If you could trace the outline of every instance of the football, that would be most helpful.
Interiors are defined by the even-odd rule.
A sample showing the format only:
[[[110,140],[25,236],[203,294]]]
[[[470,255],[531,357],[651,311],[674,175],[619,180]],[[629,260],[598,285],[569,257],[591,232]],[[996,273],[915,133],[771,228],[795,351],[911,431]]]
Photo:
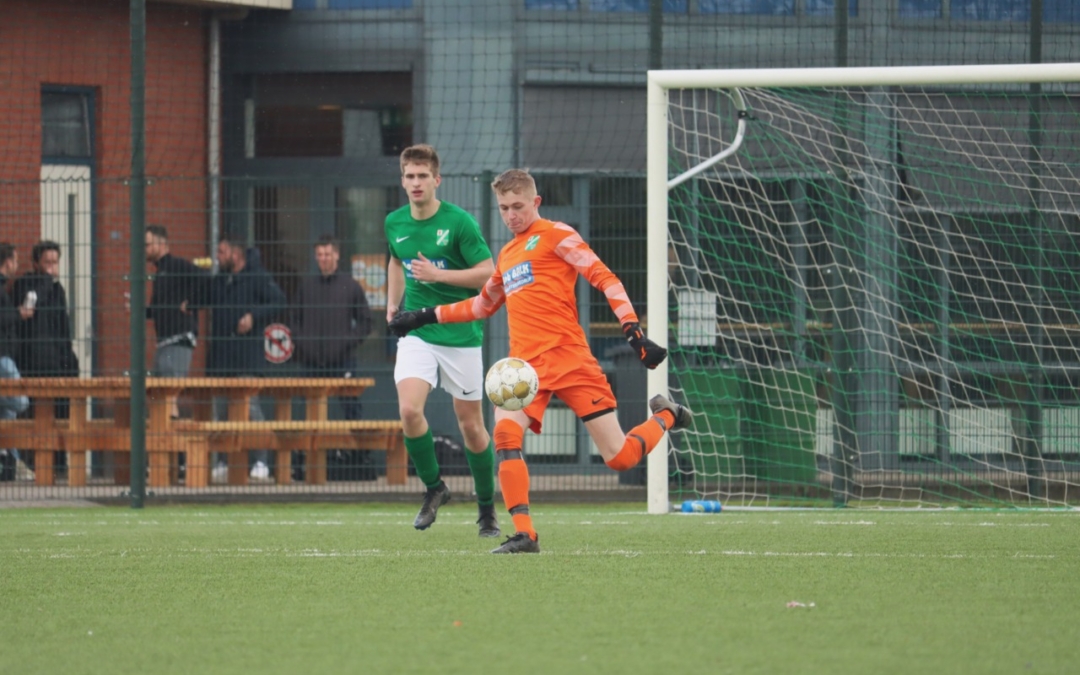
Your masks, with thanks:
[[[488,371],[485,380],[485,390],[490,401],[496,406],[509,411],[518,411],[529,405],[534,399],[539,388],[539,382],[537,374],[530,364],[522,359],[512,357],[508,357],[495,362]]]

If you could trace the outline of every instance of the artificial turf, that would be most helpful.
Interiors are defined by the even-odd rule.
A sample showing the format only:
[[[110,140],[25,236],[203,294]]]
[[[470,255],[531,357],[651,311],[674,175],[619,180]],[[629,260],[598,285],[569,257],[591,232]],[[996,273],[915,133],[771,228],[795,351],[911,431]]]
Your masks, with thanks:
[[[640,504],[533,506],[542,554],[494,557],[487,552],[501,541],[476,537],[474,505],[450,504],[428,532],[413,531],[411,504],[171,506],[133,510],[115,507],[0,510],[0,673],[665,673],[1076,673],[1080,641],[1080,514],[1067,512],[845,510],[726,512],[700,516],[648,516]]]

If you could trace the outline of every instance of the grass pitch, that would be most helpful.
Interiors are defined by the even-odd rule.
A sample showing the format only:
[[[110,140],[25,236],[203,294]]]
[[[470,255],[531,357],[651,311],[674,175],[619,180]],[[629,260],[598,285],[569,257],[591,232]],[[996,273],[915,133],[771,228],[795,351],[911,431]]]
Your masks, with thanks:
[[[0,509],[0,673],[665,673],[1074,673],[1080,650],[1080,514],[1035,512],[730,511],[702,516],[647,516],[638,504],[533,507],[543,553],[538,556],[492,556],[487,552],[500,541],[476,538],[474,505],[450,504],[427,533],[412,530],[413,505],[336,505],[41,509]]]

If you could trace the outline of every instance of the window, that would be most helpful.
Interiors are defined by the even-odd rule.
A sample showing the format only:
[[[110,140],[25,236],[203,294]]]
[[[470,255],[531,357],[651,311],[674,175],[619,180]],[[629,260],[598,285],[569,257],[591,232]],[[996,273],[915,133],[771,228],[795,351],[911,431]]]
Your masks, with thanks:
[[[256,154],[260,157],[336,157],[343,155],[343,116],[341,106],[312,106],[271,105],[255,107]]]
[[[328,9],[411,9],[413,4],[412,0],[328,0]]]
[[[805,14],[808,16],[831,16],[835,14],[836,8],[836,0],[806,0],[805,7]],[[858,0],[848,0],[848,16],[853,17],[858,16]]]
[[[409,72],[368,73],[321,73],[256,75],[254,82],[254,98],[249,105],[248,128],[253,130],[254,143],[249,156],[261,158],[316,157],[374,158],[396,155],[412,141],[412,80]]]
[[[962,20],[997,21],[1012,21],[1025,22],[1030,19],[1031,9],[1031,0],[950,0],[950,18]],[[1043,22],[1050,23],[1080,22],[1080,5],[1073,0],[1043,0]]]
[[[411,9],[413,5],[413,0],[293,0],[293,10],[324,9]]]
[[[649,11],[650,0],[589,0],[589,9],[595,12],[638,12],[645,13]],[[688,10],[688,0],[662,0],[662,11],[666,13],[677,13],[686,14]]]
[[[537,169],[561,170],[568,167],[620,171],[645,171],[645,92],[643,88],[603,87],[562,87],[526,86],[523,93],[522,146],[524,164]]]
[[[586,8],[595,12],[628,12],[645,13],[649,11],[650,0],[584,0]],[[543,10],[576,11],[581,7],[581,0],[525,0],[525,9],[530,10]],[[663,0],[663,12],[669,13],[688,14],[688,0]]]
[[[697,0],[696,13],[703,15],[729,15],[792,16],[796,15],[796,0]],[[650,6],[649,0],[525,0],[526,10],[578,11],[582,6],[593,12],[623,12],[648,13]],[[835,11],[835,0],[805,0],[802,11],[805,16],[831,16]],[[687,0],[662,0],[663,13],[686,14],[691,13],[691,3]],[[849,0],[849,15],[857,16],[858,0]]]
[[[794,16],[796,12],[796,0],[699,0],[699,10],[701,14],[749,15],[770,16]],[[805,0],[802,11],[804,16],[831,16],[835,14],[836,0]],[[858,0],[848,0],[849,16],[858,16]]]
[[[41,93],[42,156],[55,159],[80,160],[88,160],[92,157],[91,135],[90,94],[86,92],[46,91]]]
[[[564,10],[562,11],[577,10],[579,7],[578,0],[525,0],[525,8],[528,10]]]
[[[752,15],[790,16],[795,14],[795,0],[702,0],[698,3],[701,14]],[[810,5],[815,4],[814,0],[810,0]]]
[[[941,18],[942,14],[942,0],[900,0],[899,7],[899,14],[900,18],[914,19],[921,18]]]

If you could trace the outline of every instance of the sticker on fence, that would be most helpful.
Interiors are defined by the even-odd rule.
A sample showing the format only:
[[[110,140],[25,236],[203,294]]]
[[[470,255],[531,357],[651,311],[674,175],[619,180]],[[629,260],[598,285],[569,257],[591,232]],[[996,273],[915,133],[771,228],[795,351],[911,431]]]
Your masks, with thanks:
[[[294,351],[294,345],[290,330],[285,324],[275,323],[267,326],[264,331],[264,348],[267,361],[276,364],[286,363],[291,357]]]

